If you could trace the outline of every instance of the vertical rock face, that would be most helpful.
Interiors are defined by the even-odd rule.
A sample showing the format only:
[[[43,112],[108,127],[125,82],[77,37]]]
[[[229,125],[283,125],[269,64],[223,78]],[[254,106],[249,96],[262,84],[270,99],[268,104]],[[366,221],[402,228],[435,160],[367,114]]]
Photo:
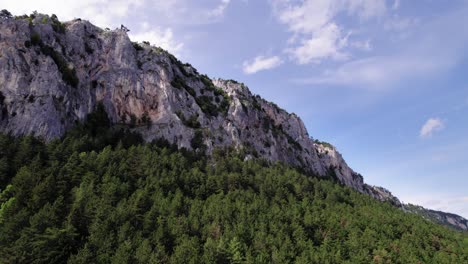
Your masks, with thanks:
[[[322,165],[326,168],[328,168],[331,175],[339,179],[342,183],[355,189],[361,192],[367,192],[367,185],[365,185],[363,181],[363,177],[359,174],[353,171],[346,163],[339,152],[337,151],[335,147],[327,143],[316,141],[315,140],[314,145],[318,153],[318,155]]]

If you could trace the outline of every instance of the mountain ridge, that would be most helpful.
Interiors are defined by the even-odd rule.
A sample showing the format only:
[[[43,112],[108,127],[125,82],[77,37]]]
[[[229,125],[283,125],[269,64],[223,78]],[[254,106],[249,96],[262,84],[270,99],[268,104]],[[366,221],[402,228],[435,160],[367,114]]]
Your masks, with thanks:
[[[177,146],[210,154],[218,147],[232,147],[243,150],[251,157],[258,157],[273,162],[280,161],[323,177],[334,177],[342,184],[403,209],[404,205],[386,189],[365,184],[363,177],[348,166],[339,152],[332,145],[315,140],[309,135],[301,119],[296,115],[288,112],[252,93],[245,85],[232,80],[213,79],[201,74],[189,64],[184,64],[168,52],[147,43],[135,43],[130,40],[125,27],[114,30],[103,30],[84,20],[78,19],[63,23],[55,17],[36,13],[30,16],[12,17],[3,16],[0,20],[0,49],[2,53],[0,60],[0,131],[17,135],[34,135],[49,140],[62,136],[66,131],[82,120],[101,103],[112,123],[125,125],[140,133],[147,142],[162,138]],[[455,222],[459,229],[468,230],[467,221],[462,219]]]

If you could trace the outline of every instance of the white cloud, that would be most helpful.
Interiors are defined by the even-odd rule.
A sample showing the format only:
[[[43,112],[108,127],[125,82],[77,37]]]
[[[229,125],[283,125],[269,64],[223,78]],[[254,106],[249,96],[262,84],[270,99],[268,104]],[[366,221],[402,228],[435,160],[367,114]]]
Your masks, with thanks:
[[[252,61],[244,61],[243,65],[243,69],[244,73],[249,74],[253,74],[260,71],[265,70],[272,69],[277,67],[283,63],[283,62],[280,57],[276,56],[268,57],[260,56],[255,57]]]
[[[180,51],[183,47],[183,43],[180,43],[175,40],[171,29],[167,28],[164,30],[158,27],[157,27],[150,30],[146,30],[140,33],[134,34],[130,32],[130,38],[135,41],[141,42],[144,41],[148,41],[152,44],[160,47],[164,49],[168,50],[175,55],[178,56]],[[147,28],[144,25],[143,28]]]
[[[338,1],[328,0],[307,0],[294,4],[288,0],[272,0],[274,12],[280,22],[288,26],[288,30],[293,34],[290,43],[292,47],[286,49],[299,64],[318,63],[325,59],[339,60],[348,59],[349,55],[345,48],[349,47],[348,38],[351,32],[345,29],[344,25],[339,25],[336,20],[336,16],[342,12],[346,13],[351,16],[357,16],[363,21],[375,17],[382,16],[386,11],[386,7],[385,0],[342,0]]]
[[[333,18],[335,11],[331,1],[326,0],[324,1],[305,1],[298,5],[294,5],[290,4],[290,1],[283,1],[279,0],[277,1],[273,1],[275,10],[280,21],[288,26],[290,31],[297,33],[301,33],[305,34],[312,33],[320,29],[329,23]]]
[[[368,19],[373,17],[377,17],[381,16],[385,14],[387,9],[385,0],[344,0],[344,8],[346,8],[350,14],[358,15],[362,19]]]
[[[335,60],[343,60],[349,57],[345,52],[341,51],[342,48],[347,45],[347,38],[343,37],[338,26],[333,23],[330,23],[315,32],[313,37],[303,40],[302,43],[294,48],[287,50],[299,64],[318,63],[323,59],[329,58]]]
[[[101,27],[114,27],[121,24],[120,23],[123,18],[129,16],[131,12],[143,5],[144,0],[84,0],[80,1],[66,0],[61,1],[43,0],[19,0],[15,1],[7,0],[0,0],[0,6],[1,6],[16,15],[25,14],[29,14],[33,11],[37,11],[41,13],[57,14],[61,20],[70,20],[79,17],[89,20]]]
[[[293,81],[304,84],[321,84],[357,87],[368,89],[385,89],[391,87],[399,87],[399,83],[412,79],[423,79],[427,80],[451,69],[468,56],[468,31],[458,30],[457,26],[464,23],[468,23],[466,8],[442,16],[427,23],[421,23],[417,31],[409,37],[402,40],[394,47],[392,52],[382,55],[348,61],[336,67],[324,70],[313,77],[297,78]],[[352,42],[347,46],[353,46]]]
[[[420,137],[424,138],[431,137],[435,132],[443,130],[445,126],[442,120],[438,118],[431,118],[426,121],[426,122],[422,127],[420,131]]]
[[[194,26],[192,25],[201,25],[219,22],[223,17],[232,0],[191,1],[191,0],[152,0],[150,5],[147,6],[148,12],[151,12],[151,18],[159,24],[184,25]]]
[[[221,0],[221,3],[219,5],[209,12],[211,16],[216,17],[218,17],[224,15],[224,13],[229,4],[230,4],[231,0]]]

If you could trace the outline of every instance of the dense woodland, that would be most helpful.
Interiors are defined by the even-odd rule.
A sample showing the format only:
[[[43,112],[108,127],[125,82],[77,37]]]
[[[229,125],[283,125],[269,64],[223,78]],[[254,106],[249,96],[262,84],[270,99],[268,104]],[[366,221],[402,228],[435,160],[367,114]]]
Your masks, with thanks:
[[[244,161],[242,153],[225,150],[216,151],[212,159],[200,154],[177,149],[163,140],[144,144],[139,136],[121,128],[112,128],[104,112],[98,111],[89,116],[86,124],[81,124],[62,139],[47,143],[33,137],[14,138],[7,135],[0,135],[0,263],[436,263],[468,263],[468,236],[429,222],[416,215],[408,214],[388,204],[380,202],[331,181],[303,174],[297,170],[280,164],[270,164],[257,160]]]

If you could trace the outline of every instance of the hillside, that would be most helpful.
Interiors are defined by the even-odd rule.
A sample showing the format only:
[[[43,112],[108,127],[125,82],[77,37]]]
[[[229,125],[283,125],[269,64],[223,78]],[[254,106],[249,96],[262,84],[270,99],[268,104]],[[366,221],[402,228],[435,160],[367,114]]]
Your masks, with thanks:
[[[200,73],[189,64],[184,64],[167,52],[148,43],[132,43],[127,35],[127,29],[103,30],[84,20],[78,19],[63,23],[55,17],[36,13],[28,16],[13,17],[3,14],[0,20],[0,131],[15,136],[32,135],[49,142],[62,137],[79,123],[87,120],[88,115],[100,107],[108,118],[109,125],[128,128],[133,132],[140,134],[145,142],[166,141],[180,149],[192,150],[199,154],[213,156],[215,149],[232,148],[247,155],[247,159],[264,160],[272,164],[279,162],[301,170],[304,174],[334,179],[339,183],[382,201],[387,201],[397,207],[402,207],[401,202],[386,189],[365,184],[362,176],[351,169],[333,145],[315,140],[309,135],[302,121],[297,115],[289,113],[257,95],[253,95],[245,85],[232,80],[212,79]],[[466,229],[466,221],[462,218],[451,218],[459,228]]]
[[[227,149],[215,151],[212,159],[191,151],[181,150],[165,141],[144,143],[141,137],[127,130],[108,127],[104,114],[94,114],[88,119],[100,122],[81,125],[71,131],[61,140],[54,140],[47,144],[32,137],[17,138],[0,135],[0,169],[1,183],[0,204],[0,253],[2,263],[439,263],[468,263],[468,236],[429,222],[416,215],[406,213],[390,204],[377,201],[350,188],[316,177],[307,176],[290,167],[279,164],[273,166],[262,160],[246,160],[247,154]]]

